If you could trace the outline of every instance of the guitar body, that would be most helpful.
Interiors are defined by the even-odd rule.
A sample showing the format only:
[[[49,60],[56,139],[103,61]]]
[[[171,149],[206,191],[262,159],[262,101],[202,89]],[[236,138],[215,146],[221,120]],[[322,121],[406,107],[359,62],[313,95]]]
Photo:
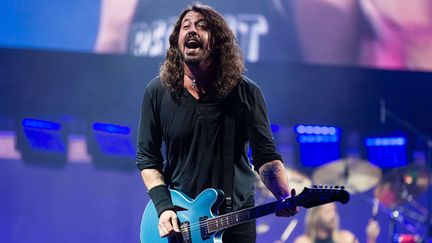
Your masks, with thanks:
[[[172,201],[175,206],[184,209],[177,210],[177,214],[181,228],[189,229],[176,236],[168,238],[162,238],[159,236],[158,223],[159,219],[153,203],[150,201],[147,205],[144,212],[141,223],[140,235],[141,243],[206,243],[222,243],[222,231],[219,231],[213,234],[202,237],[202,229],[199,224],[205,217],[209,219],[217,216],[217,210],[224,198],[223,192],[215,189],[207,189],[200,193],[195,200],[176,190],[170,190]]]

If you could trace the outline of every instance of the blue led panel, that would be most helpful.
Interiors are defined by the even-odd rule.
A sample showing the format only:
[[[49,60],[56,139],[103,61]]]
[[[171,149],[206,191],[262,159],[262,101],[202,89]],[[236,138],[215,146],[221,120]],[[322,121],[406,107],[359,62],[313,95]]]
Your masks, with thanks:
[[[46,120],[27,118],[21,121],[21,125],[17,131],[17,148],[21,153],[22,160],[26,163],[52,167],[62,167],[66,164],[67,156],[67,148],[66,135],[65,135],[61,124],[56,122]]]
[[[408,164],[406,150],[406,138],[402,137],[372,137],[365,140],[366,149],[367,147],[368,158],[370,162],[382,168],[393,168],[403,166]]]
[[[42,120],[30,119],[23,119],[22,123],[24,134],[27,140],[28,144],[32,149],[45,151],[48,152],[57,152],[64,153],[66,149],[65,143],[61,133],[61,124],[54,122]]]
[[[300,157],[301,162],[303,166],[314,167],[322,165],[328,162],[340,159],[340,149],[339,145],[341,129],[336,127],[329,126],[307,125],[298,125],[294,127],[294,131],[298,134],[297,137],[297,141],[299,145]]]

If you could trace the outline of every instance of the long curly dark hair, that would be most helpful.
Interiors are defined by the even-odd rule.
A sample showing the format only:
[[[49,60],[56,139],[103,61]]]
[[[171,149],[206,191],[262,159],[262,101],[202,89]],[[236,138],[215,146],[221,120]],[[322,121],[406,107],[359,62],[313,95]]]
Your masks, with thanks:
[[[183,90],[183,79],[184,75],[183,62],[183,57],[178,46],[179,33],[182,20],[188,12],[193,11],[201,14],[206,19],[211,36],[213,65],[214,65],[215,75],[213,86],[217,94],[224,96],[228,94],[236,84],[240,81],[245,69],[241,51],[235,40],[235,36],[222,16],[215,10],[211,7],[200,3],[195,3],[186,8],[179,17],[169,38],[170,47],[167,51],[165,60],[161,66],[160,71],[160,77],[162,81],[177,98]]]

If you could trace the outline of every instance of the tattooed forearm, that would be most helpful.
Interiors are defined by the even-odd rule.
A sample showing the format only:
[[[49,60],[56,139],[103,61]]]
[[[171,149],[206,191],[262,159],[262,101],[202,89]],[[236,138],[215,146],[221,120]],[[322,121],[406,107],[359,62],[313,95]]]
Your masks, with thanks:
[[[266,185],[267,183],[265,182],[270,182],[270,183],[276,179],[280,171],[283,170],[282,166],[277,163],[273,163],[268,165],[266,164],[262,166],[264,167],[262,170],[260,174],[261,178]]]
[[[289,195],[288,183],[284,166],[282,162],[277,160],[266,163],[259,170],[260,175],[261,179],[268,189],[272,192],[275,197],[279,199],[285,197]]]

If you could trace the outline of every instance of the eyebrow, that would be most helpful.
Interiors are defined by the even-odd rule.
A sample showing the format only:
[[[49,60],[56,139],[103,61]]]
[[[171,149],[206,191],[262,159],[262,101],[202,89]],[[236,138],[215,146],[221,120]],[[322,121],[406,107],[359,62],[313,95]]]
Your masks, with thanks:
[[[197,23],[202,22],[203,22],[203,21],[207,23],[207,20],[206,19],[202,17],[203,18],[201,18],[196,21]],[[186,17],[182,20],[181,24],[182,24],[188,21],[191,22],[190,18],[186,18]]]

